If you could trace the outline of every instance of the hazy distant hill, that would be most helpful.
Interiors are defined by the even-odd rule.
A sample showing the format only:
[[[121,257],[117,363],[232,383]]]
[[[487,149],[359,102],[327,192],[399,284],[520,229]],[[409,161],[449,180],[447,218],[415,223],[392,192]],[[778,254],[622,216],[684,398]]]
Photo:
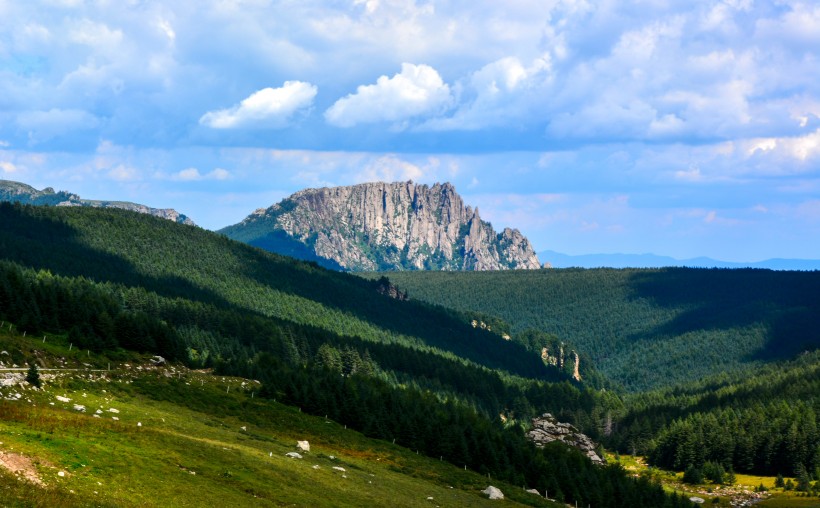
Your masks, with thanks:
[[[219,231],[231,238],[271,251],[318,262],[328,267],[356,271],[391,270],[469,270],[540,269],[540,263],[529,241],[516,229],[506,228],[497,234],[490,224],[480,219],[479,210],[466,206],[451,184],[419,185],[412,182],[386,183],[379,182],[342,187],[303,190],[266,209],[259,209],[238,224],[225,228]]]
[[[706,257],[700,257],[681,260],[667,256],[663,256],[652,254],[625,254],[619,253],[605,254],[570,255],[548,250],[538,252],[539,259],[555,268],[601,268],[605,267],[614,268],[651,268],[674,267],[709,268],[759,268],[777,270],[820,270],[820,260],[796,259],[785,259],[777,258],[756,262],[730,262],[717,260]]]
[[[40,206],[76,206],[100,208],[115,208],[128,210],[151,215],[189,225],[195,225],[191,219],[173,209],[158,209],[135,203],[119,201],[110,201],[82,199],[78,195],[65,191],[56,192],[50,186],[40,191],[23,183],[5,180],[0,180],[0,201],[16,202]]]

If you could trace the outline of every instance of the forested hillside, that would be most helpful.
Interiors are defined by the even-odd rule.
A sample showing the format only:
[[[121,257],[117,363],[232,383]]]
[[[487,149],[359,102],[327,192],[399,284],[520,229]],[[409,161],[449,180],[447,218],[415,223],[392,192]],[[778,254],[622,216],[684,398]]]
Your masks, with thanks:
[[[122,348],[162,354],[194,367],[213,366],[221,373],[255,377],[264,383],[263,395],[299,406],[315,414],[328,415],[360,431],[517,484],[530,484],[554,492],[557,499],[601,506],[676,506],[682,502],[664,495],[657,484],[629,479],[619,467],[596,468],[576,451],[558,445],[538,450],[524,440],[520,426],[502,427],[498,414],[519,422],[536,413],[550,411],[584,428],[594,428],[609,405],[618,406],[619,400],[570,382],[567,374],[547,364],[522,345],[503,340],[495,333],[470,325],[465,315],[415,302],[402,302],[377,293],[377,283],[260,251],[203,230],[121,210],[67,209],[0,204],[0,319],[11,321],[17,332],[31,336],[42,331],[64,335],[69,344],[114,355]]]
[[[662,390],[631,396],[626,400],[630,412],[616,424],[608,445],[623,452],[647,454],[653,464],[672,469],[702,468],[707,461],[719,464],[726,470],[774,475],[799,476],[802,470],[810,476],[820,477],[820,430],[817,425],[817,417],[820,412],[820,352],[804,353],[792,361],[768,365],[757,370],[751,376],[723,374],[679,388]]]
[[[637,391],[683,383],[726,371],[738,371],[774,360],[787,359],[802,351],[815,350],[820,344],[820,302],[820,272],[780,272],[750,269],[735,270],[670,268],[666,269],[571,269],[484,273],[392,272],[386,275],[411,297],[455,309],[478,311],[501,318],[510,324],[513,334],[532,328],[551,334],[572,344],[591,359],[596,370],[627,389]]]

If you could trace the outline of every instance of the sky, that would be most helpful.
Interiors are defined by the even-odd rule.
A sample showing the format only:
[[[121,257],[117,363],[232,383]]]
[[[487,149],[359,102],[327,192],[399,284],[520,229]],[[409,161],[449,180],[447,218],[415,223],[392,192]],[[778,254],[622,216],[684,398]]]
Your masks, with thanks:
[[[381,181],[448,182],[496,228],[519,228],[537,249],[575,254],[617,252],[754,261],[772,257],[820,259],[820,3],[794,0],[646,1],[525,0],[200,0],[193,2],[138,0],[0,0],[0,178],[74,192],[85,198],[134,201],[156,207],[174,207],[208,230],[224,227],[303,188]]]

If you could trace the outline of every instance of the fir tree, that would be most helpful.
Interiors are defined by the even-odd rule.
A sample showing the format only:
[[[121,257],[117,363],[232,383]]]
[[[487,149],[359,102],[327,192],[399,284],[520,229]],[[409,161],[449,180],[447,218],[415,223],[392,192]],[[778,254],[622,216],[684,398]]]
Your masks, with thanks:
[[[26,381],[33,386],[40,388],[41,384],[39,373],[36,363],[32,361],[33,362],[29,362],[29,368],[26,377]]]

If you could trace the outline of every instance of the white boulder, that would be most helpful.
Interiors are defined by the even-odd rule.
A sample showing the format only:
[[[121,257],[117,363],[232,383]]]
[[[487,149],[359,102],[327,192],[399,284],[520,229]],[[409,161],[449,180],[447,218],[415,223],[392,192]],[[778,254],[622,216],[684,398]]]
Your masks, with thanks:
[[[501,500],[505,498],[501,490],[493,486],[489,486],[481,493],[488,495],[489,500]]]

